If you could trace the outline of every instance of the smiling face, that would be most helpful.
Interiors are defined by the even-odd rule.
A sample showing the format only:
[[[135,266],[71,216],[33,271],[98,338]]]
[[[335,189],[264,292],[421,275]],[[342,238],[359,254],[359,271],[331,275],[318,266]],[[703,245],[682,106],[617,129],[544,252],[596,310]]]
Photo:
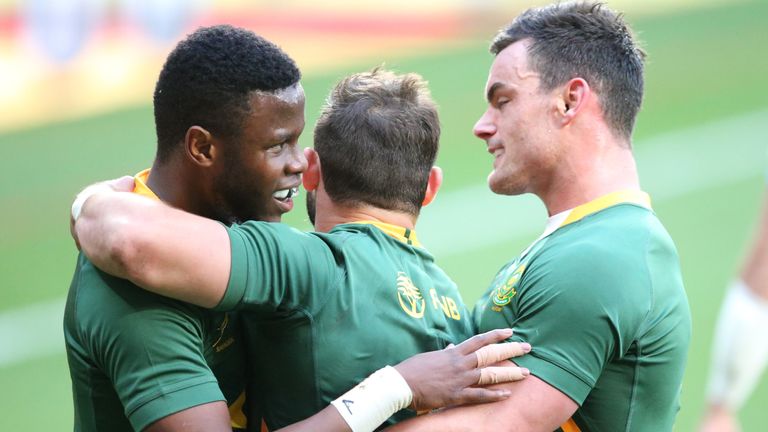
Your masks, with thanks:
[[[308,164],[298,144],[298,139],[305,126],[304,111],[305,100],[303,89],[299,83],[291,87],[274,92],[253,94],[250,101],[251,112],[245,118],[238,142],[225,146],[222,156],[223,162],[214,180],[214,189],[217,211],[227,214],[224,219],[233,222],[242,222],[247,220],[280,221],[282,215],[293,208],[293,200],[301,182],[301,175]]]
[[[562,146],[557,146],[555,134],[557,130],[553,115],[556,110],[554,92],[542,92],[539,87],[540,81],[538,74],[531,69],[527,49],[529,41],[523,40],[511,44],[497,55],[490,71],[486,89],[488,108],[474,126],[474,135],[486,141],[488,152],[493,155],[493,170],[488,178],[489,187],[497,194],[514,195],[530,192],[538,194],[547,187],[558,161]]]

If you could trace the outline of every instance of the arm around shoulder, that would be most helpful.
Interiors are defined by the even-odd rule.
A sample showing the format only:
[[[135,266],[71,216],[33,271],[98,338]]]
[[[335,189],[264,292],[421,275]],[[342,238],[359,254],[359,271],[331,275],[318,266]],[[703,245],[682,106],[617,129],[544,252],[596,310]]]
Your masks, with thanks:
[[[128,280],[150,291],[205,307],[213,307],[221,300],[228,284],[231,258],[229,238],[225,228],[219,223],[172,208],[160,202],[128,193],[110,193],[96,195],[88,199],[75,225],[75,230],[84,253],[97,267],[106,272]]]

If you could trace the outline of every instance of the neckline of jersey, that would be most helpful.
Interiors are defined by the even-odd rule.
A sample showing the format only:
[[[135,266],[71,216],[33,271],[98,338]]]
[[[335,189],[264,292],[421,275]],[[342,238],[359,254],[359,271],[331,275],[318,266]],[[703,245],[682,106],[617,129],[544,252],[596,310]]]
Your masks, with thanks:
[[[404,227],[396,225],[384,223],[384,222],[369,220],[362,220],[349,223],[353,224],[372,225],[391,237],[392,237],[401,242],[414,246],[423,247],[419,241],[414,230]]]
[[[536,244],[553,233],[560,228],[572,224],[581,220],[590,215],[594,214],[611,207],[622,204],[634,204],[645,208],[651,211],[651,198],[645,191],[630,189],[632,190],[621,190],[607,194],[574,208],[563,211],[548,218],[544,232],[524,250],[520,257],[524,257]]]
[[[160,198],[148,187],[147,182],[149,177],[150,169],[145,169],[134,176],[134,186],[133,193],[157,200]]]

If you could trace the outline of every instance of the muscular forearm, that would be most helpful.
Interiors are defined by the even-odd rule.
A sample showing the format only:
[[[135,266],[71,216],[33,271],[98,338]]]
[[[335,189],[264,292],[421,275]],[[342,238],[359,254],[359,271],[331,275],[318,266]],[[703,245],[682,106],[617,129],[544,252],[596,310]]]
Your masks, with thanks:
[[[332,405],[310,418],[283,430],[296,432],[321,430],[326,431],[372,431],[397,411],[409,405],[416,410],[428,410],[447,405],[452,405],[498,401],[508,396],[508,392],[475,387],[484,381],[484,377],[492,375],[503,381],[523,379],[528,373],[516,367],[504,367],[504,372],[488,365],[497,363],[500,359],[523,355],[530,350],[530,345],[518,343],[495,343],[512,336],[512,329],[501,329],[475,336],[455,347],[419,354],[404,361],[392,368],[387,366],[373,374],[360,384],[334,401]],[[438,430],[427,427],[422,430]]]

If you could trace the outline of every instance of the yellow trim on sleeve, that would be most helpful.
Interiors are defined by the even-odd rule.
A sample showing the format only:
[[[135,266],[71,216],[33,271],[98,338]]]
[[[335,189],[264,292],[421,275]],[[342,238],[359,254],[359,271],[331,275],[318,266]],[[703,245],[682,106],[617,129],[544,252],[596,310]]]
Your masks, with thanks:
[[[150,198],[154,199],[159,200],[159,198],[147,185],[148,177],[149,179],[150,169],[145,169],[134,176],[135,183],[133,192],[140,195]]]
[[[571,417],[570,419],[559,428],[561,428],[563,432],[581,432],[580,428],[576,424]]]
[[[377,221],[364,220],[362,221],[356,221],[351,223],[360,224],[366,224],[375,226],[386,234],[404,243],[419,247],[423,247],[419,241],[414,230],[400,226],[385,223]]]
[[[637,190],[624,190],[611,193],[603,196],[587,203],[574,208],[560,227],[576,222],[589,215],[595,213],[612,206],[624,203],[630,203],[635,204],[651,209],[651,201],[650,197],[647,193]]]
[[[231,422],[231,427],[234,429],[246,429],[247,425],[247,419],[243,411],[243,407],[246,397],[244,390],[240,395],[228,408],[230,416]]]

